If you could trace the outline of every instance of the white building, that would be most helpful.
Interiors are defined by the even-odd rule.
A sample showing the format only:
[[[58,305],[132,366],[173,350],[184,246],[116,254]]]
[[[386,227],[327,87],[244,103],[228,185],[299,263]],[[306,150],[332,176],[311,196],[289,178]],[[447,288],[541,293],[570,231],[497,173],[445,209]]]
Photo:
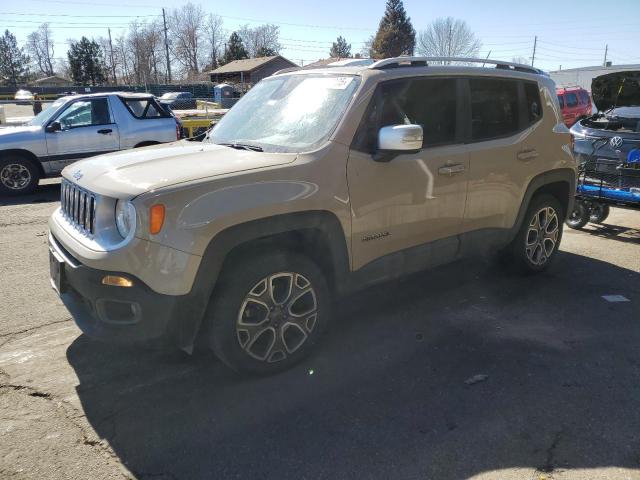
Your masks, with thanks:
[[[589,91],[591,90],[591,83],[593,78],[609,73],[624,71],[640,71],[640,64],[627,64],[627,65],[595,66],[559,70],[549,72],[551,77],[559,87],[572,86],[579,86]]]

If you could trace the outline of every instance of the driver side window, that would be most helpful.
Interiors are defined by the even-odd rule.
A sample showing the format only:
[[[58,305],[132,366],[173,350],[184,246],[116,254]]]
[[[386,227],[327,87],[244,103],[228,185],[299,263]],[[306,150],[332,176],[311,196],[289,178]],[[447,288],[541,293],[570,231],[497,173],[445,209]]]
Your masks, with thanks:
[[[377,148],[377,138],[379,129],[386,126],[406,124],[417,124],[423,128],[423,148],[456,143],[458,114],[457,85],[455,78],[411,78],[413,79],[394,80],[380,84],[354,138],[353,149],[373,154]]]
[[[74,128],[99,125],[104,125],[112,123],[111,116],[109,110],[107,98],[97,98],[88,100],[79,100],[71,104],[56,120],[60,123],[63,130]]]

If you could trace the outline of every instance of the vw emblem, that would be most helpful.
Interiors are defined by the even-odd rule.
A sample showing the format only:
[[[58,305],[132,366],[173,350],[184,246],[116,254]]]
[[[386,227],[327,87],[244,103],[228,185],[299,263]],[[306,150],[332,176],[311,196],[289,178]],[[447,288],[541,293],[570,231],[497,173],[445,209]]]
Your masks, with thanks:
[[[610,146],[614,149],[620,149],[623,143],[623,139],[619,136],[615,136],[613,137],[612,137],[609,143],[610,143]]]
[[[78,181],[83,177],[83,172],[82,174],[81,170],[76,170],[72,175],[75,180]],[[617,138],[619,138],[618,136]]]

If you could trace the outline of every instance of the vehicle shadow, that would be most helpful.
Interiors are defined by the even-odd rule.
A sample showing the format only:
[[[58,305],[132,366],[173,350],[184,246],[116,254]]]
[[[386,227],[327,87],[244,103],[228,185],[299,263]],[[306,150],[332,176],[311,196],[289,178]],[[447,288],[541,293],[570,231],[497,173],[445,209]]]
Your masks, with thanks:
[[[587,230],[589,233],[603,238],[611,239],[627,243],[640,244],[640,230],[635,228],[605,224],[596,224],[592,225],[593,229]]]
[[[110,347],[79,336],[67,350],[67,358],[79,377],[77,392],[88,421],[136,476],[154,475],[163,478],[467,478],[479,473],[510,468],[534,468],[542,471],[607,466],[640,468],[640,388],[639,273],[596,260],[563,252],[549,273],[521,278],[480,261],[452,264],[337,301],[333,325],[317,352],[302,364],[280,375],[264,378],[241,378],[205,352],[190,358],[181,354]],[[618,292],[632,301],[608,304],[600,295]],[[478,375],[476,383],[464,381]]]
[[[59,201],[60,197],[60,181],[49,181],[43,184],[41,183],[33,193],[28,195],[14,196],[0,196],[0,206],[32,204],[37,203],[45,203]]]

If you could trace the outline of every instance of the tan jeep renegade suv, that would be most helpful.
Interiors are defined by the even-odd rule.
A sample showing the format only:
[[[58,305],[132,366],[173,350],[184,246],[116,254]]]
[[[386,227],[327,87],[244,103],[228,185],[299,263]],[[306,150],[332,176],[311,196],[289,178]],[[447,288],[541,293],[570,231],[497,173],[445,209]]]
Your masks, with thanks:
[[[371,65],[282,72],[260,82],[227,114],[202,143],[184,142],[106,155],[76,163],[63,171],[61,206],[50,219],[51,281],[82,330],[89,336],[111,341],[166,340],[190,352],[199,334],[219,358],[238,371],[268,373],[288,367],[307,354],[329,322],[333,298],[357,288],[479,253],[500,249],[522,270],[534,272],[546,269],[559,248],[564,217],[571,210],[576,174],[568,130],[564,126],[553,82],[541,72],[524,65],[467,59],[464,66],[442,65],[443,59],[409,57],[381,60]]]

